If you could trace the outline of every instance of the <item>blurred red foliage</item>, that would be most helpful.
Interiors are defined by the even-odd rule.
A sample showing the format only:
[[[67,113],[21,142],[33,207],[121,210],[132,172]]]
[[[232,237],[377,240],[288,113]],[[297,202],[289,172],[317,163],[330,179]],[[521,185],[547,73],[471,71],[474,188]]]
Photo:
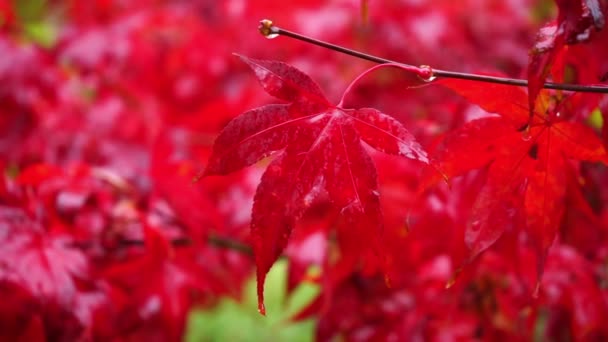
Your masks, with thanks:
[[[603,20],[608,13],[606,0],[567,1],[527,0],[352,1],[144,0],[40,1],[42,8],[28,7],[29,1],[0,1],[0,239],[0,340],[179,340],[184,334],[186,316],[193,306],[211,307],[223,296],[239,297],[244,280],[253,273],[254,261],[247,253],[216,244],[217,238],[252,244],[257,255],[264,255],[264,274],[281,251],[289,259],[289,291],[302,281],[319,283],[321,294],[295,318],[316,317],[319,340],[342,336],[347,340],[394,340],[549,339],[600,340],[608,338],[608,209],[606,160],[608,97],[541,90],[543,80],[595,84],[608,80],[608,47]],[[399,61],[461,71],[530,77],[530,92],[457,81],[411,89],[407,72],[390,69],[377,71],[359,80],[349,93],[344,108],[375,108],[392,116],[390,127],[406,127],[450,180],[442,183],[435,168],[422,170],[420,162],[375,151],[391,152],[390,144],[376,136],[359,143],[360,126],[349,147],[372,159],[376,167],[357,169],[380,197],[375,219],[336,221],[348,199],[336,196],[340,182],[324,185],[330,196],[314,193],[321,200],[296,210],[290,239],[258,242],[260,226],[250,238],[251,211],[258,182],[268,194],[277,189],[286,195],[297,181],[287,178],[277,182],[261,177],[268,159],[225,176],[208,176],[193,184],[192,179],[214,161],[213,142],[235,116],[272,102],[247,66],[232,53],[289,63],[320,84],[323,111],[333,107],[351,81],[371,65],[366,62],[281,37],[269,42],[254,29],[262,18],[270,18],[285,28]],[[368,267],[353,255],[365,256],[370,230],[376,231],[375,267]],[[229,160],[238,169],[270,154],[271,149],[246,162]],[[277,217],[276,207],[258,206],[258,214]],[[324,270],[317,278],[308,275],[310,265]],[[337,129],[351,123],[345,121],[329,125]],[[291,103],[294,99],[268,91]],[[529,112],[536,116],[525,127]],[[334,268],[347,260],[349,267]]]

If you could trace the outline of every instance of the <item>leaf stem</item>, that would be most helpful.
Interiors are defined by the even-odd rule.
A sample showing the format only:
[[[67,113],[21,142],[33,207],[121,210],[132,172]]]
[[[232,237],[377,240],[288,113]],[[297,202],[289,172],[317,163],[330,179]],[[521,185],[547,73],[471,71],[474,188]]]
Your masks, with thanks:
[[[394,61],[358,51],[313,38],[275,26],[270,20],[265,19],[260,22],[259,30],[266,37],[271,38],[279,35],[288,37],[332,50],[362,59],[377,63],[382,63],[399,64],[408,67],[415,67],[411,65]],[[483,75],[437,69],[432,69],[434,77],[441,78],[447,78],[471,80],[475,81],[527,87],[529,81],[522,79],[518,79]],[[543,84],[543,88],[578,92],[597,93],[608,93],[608,86],[594,85],[584,85],[547,82]]]
[[[380,68],[389,67],[396,67],[407,71],[416,74],[420,78],[421,82],[428,82],[432,81],[433,77],[432,70],[428,67],[415,67],[398,63],[392,63],[388,64],[383,64],[377,65],[365,71],[355,78],[348,86],[344,92],[342,97],[340,101],[335,107],[342,108],[346,97],[352,90],[355,85],[364,77]]]

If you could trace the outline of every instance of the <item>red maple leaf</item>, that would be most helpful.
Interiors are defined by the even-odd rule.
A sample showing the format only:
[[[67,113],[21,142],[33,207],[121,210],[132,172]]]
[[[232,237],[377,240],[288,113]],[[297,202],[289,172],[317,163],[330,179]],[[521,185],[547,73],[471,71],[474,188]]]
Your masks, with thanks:
[[[556,22],[549,23],[540,29],[537,36],[535,44],[530,53],[528,72],[529,90],[528,103],[531,117],[535,104],[536,100],[542,88],[544,82],[550,71],[551,66],[559,53],[565,45],[580,43],[589,40],[592,26],[598,31],[604,28],[605,20],[598,0],[556,0],[559,10],[559,14]]]
[[[395,119],[375,109],[349,109],[331,105],[315,82],[298,69],[281,62],[240,58],[252,68],[264,89],[270,94],[289,103],[268,105],[245,112],[230,122],[215,141],[214,148],[204,175],[225,174],[252,164],[273,153],[277,157],[269,164],[257,189],[252,210],[251,234],[257,269],[259,311],[264,314],[263,291],[265,275],[284,249],[294,224],[308,208],[320,198],[326,198],[339,213],[336,225],[343,260],[349,260],[349,264],[362,259],[372,250],[381,227],[382,218],[375,167],[362,142],[382,152],[398,155],[428,163],[426,154],[408,131]],[[425,70],[417,69],[420,76],[426,76]]]
[[[592,129],[580,123],[566,121],[567,113],[560,113],[568,99],[549,107],[547,95],[542,92],[531,126],[525,128],[529,112],[526,93],[522,89],[503,85],[488,85],[462,80],[445,80],[440,83],[491,113],[496,113],[501,116],[491,116],[471,121],[447,135],[437,159],[446,176],[453,177],[474,169],[488,168],[487,179],[473,206],[465,235],[465,241],[470,250],[467,262],[492,245],[506,230],[523,228],[535,249],[537,257],[537,276],[539,281],[547,253],[556,235],[565,205],[567,182],[567,169],[573,167],[572,161],[602,162],[608,165],[608,156],[601,142]],[[544,107],[542,113],[538,107]]]

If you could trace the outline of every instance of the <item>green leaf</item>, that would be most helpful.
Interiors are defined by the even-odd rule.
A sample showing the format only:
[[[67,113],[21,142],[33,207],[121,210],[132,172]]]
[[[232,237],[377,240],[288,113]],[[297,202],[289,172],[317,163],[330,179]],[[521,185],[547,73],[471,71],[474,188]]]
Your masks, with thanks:
[[[257,310],[256,284],[253,277],[247,282],[244,291],[242,303],[230,298],[222,298],[218,305],[211,309],[197,309],[192,311],[190,315],[185,340],[189,342],[212,341],[269,341],[273,340],[288,341],[312,341],[314,337],[314,320],[307,320],[299,322],[292,322],[288,319],[308,304],[317,296],[319,290],[317,285],[305,283],[299,286],[291,296],[286,297],[287,262],[283,259],[276,263],[268,274],[266,285],[266,300],[267,306],[273,308],[264,316],[260,315]]]

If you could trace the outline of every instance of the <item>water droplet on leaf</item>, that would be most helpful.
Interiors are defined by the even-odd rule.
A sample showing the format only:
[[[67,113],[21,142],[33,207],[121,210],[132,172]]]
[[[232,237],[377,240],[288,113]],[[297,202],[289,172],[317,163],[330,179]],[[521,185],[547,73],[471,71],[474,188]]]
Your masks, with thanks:
[[[418,75],[420,79],[424,80],[423,81],[428,83],[434,81],[436,78],[436,76],[434,76],[433,71],[431,67],[427,65],[422,65],[421,64],[420,69],[425,71],[424,72]]]

